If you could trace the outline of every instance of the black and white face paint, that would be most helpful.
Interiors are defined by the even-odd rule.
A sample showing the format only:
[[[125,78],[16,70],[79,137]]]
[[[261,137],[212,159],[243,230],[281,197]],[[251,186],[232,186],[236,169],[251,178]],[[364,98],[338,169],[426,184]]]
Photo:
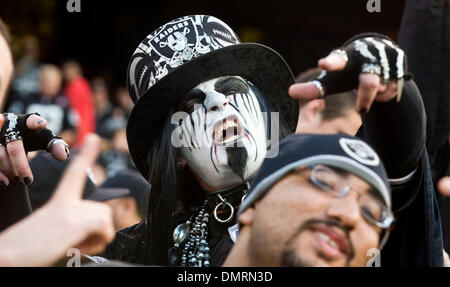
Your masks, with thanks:
[[[198,175],[210,186],[218,190],[242,183],[257,172],[266,154],[266,137],[265,124],[259,103],[251,84],[239,76],[226,76],[213,79],[202,83],[190,91],[184,104],[185,113],[177,119],[176,138],[177,144],[191,169]]]

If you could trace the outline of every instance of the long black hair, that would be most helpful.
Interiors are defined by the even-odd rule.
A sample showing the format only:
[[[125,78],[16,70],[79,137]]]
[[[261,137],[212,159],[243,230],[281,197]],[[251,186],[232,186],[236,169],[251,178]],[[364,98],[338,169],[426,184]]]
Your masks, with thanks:
[[[175,126],[170,122],[174,111],[171,111],[166,119],[159,138],[152,147],[147,157],[148,164],[150,168],[149,180],[152,185],[149,200],[149,205],[147,217],[147,229],[144,238],[145,254],[140,255],[145,256],[144,264],[149,265],[168,265],[168,250],[172,244],[172,232],[177,225],[184,222],[192,216],[200,206],[205,198],[205,193],[191,172],[189,168],[177,169],[177,149],[171,144],[171,136]],[[262,111],[268,115],[265,119],[266,128],[269,136],[271,119],[270,112],[278,112],[274,104],[264,100],[259,91],[252,85],[250,85],[256,95]],[[294,129],[296,125],[288,124],[280,114],[279,133],[280,139],[290,134]]]

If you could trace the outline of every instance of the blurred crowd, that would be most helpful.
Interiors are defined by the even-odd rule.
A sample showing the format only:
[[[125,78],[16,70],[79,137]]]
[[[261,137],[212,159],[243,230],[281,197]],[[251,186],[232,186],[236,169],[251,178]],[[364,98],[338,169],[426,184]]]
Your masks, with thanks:
[[[149,189],[145,181],[139,175],[131,159],[126,138],[126,124],[133,105],[127,90],[124,86],[113,87],[104,77],[98,76],[88,79],[84,76],[81,64],[76,59],[67,59],[58,65],[41,62],[39,55],[39,41],[34,35],[26,35],[19,40],[20,48],[15,60],[15,75],[3,111],[10,113],[22,114],[37,113],[47,121],[47,127],[64,140],[75,153],[84,142],[88,134],[95,133],[101,138],[101,151],[97,161],[90,168],[90,176],[84,192],[84,197],[107,203],[114,209],[114,224],[117,230],[140,222],[146,213]],[[55,161],[48,154],[40,152],[29,152],[28,156],[33,174],[37,175],[29,188],[30,203],[33,211],[42,206],[50,199],[67,164]],[[103,191],[93,195],[97,188]]]
[[[5,111],[11,113],[24,114],[36,112],[48,121],[47,127],[69,144],[70,148],[80,147],[88,133],[97,133],[102,139],[102,152],[97,164],[93,169],[97,186],[123,169],[134,168],[129,154],[125,130],[128,117],[133,105],[126,88],[122,86],[112,88],[105,78],[100,76],[87,79],[83,74],[83,69],[79,62],[73,59],[64,60],[60,65],[41,62],[39,58],[39,41],[33,35],[27,35],[22,38],[20,53],[17,57],[15,75],[9,95],[6,102]]]

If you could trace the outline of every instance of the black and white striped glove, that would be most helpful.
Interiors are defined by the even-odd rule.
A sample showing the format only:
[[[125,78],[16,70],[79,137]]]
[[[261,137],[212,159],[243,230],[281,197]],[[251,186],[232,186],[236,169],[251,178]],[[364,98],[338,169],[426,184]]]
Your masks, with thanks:
[[[341,56],[346,63],[344,69],[336,71],[323,71],[313,82],[320,91],[321,96],[338,93],[358,88],[359,79],[359,75],[363,73],[375,74],[379,76],[383,84],[387,84],[391,82],[397,82],[397,101],[400,101],[404,79],[408,79],[412,77],[407,71],[407,61],[404,53],[389,37],[374,33],[366,33],[357,35],[349,40],[340,48],[334,50],[329,54],[335,54]]]

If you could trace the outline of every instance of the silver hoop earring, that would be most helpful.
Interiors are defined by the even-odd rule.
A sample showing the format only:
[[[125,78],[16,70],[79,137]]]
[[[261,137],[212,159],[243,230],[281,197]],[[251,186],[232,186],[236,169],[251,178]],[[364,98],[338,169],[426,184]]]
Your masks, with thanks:
[[[217,204],[214,210],[214,216],[217,221],[221,223],[228,223],[233,218],[234,214],[234,207],[229,203],[219,194],[218,195],[218,196],[221,201],[219,204]],[[222,219],[218,217],[217,211],[220,206],[222,206],[222,208],[228,207],[229,208],[231,212],[229,217],[225,219]]]

